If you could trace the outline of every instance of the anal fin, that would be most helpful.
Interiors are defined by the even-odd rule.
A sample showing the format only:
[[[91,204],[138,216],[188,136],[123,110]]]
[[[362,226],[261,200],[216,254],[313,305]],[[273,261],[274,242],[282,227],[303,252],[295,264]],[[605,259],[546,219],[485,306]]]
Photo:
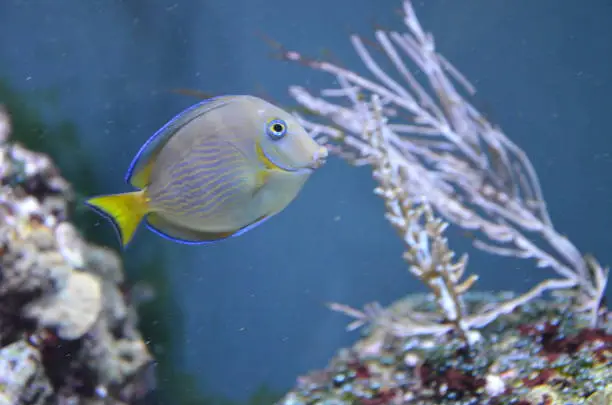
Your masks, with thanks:
[[[224,240],[229,238],[238,236],[252,229],[269,219],[271,216],[264,216],[252,223],[235,231],[223,232],[214,232],[198,231],[173,224],[155,212],[147,215],[145,221],[148,228],[159,235],[165,238],[179,243],[195,245],[202,244],[210,244]]]

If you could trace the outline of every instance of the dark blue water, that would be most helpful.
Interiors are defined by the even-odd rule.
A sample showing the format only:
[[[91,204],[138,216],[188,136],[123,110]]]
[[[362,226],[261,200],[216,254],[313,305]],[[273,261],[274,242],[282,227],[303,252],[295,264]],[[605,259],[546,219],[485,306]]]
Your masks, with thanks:
[[[110,192],[126,190],[122,176],[137,148],[152,132],[195,99],[170,93],[170,88],[196,88],[215,94],[257,92],[262,88],[277,101],[288,102],[287,85],[327,85],[330,79],[270,57],[271,49],[255,34],[261,31],[294,49],[314,55],[326,47],[348,65],[359,66],[346,35],[355,32],[369,34],[375,24],[401,29],[401,22],[393,10],[401,5],[399,1],[362,0],[260,1],[243,0],[35,1],[3,0],[0,6],[0,75],[22,92],[50,89],[58,93],[56,102],[43,104],[50,122],[67,118],[75,122],[85,144],[83,151],[66,151],[67,160],[73,153],[93,154],[90,163],[103,187]],[[243,399],[263,382],[281,390],[290,386],[298,374],[323,365],[338,347],[349,343],[356,337],[342,331],[347,319],[329,312],[322,303],[332,300],[359,306],[374,299],[387,303],[411,291],[423,291],[420,285],[409,276],[400,257],[402,246],[382,217],[383,203],[371,193],[373,185],[368,169],[353,169],[334,159],[309,182],[298,200],[279,216],[244,237],[213,247],[187,247],[160,240],[144,231],[138,234],[132,254],[147,255],[147,249],[163,248],[186,327],[181,362],[197,375],[206,391]],[[612,91],[612,3],[606,0],[592,0],[588,4],[550,0],[503,2],[433,0],[416,3],[423,25],[435,34],[440,51],[460,68],[479,88],[478,99],[492,118],[529,154],[541,178],[554,222],[582,251],[593,252],[604,263],[611,263],[612,183],[611,97]],[[533,263],[511,261],[474,252],[469,269],[480,274],[479,288],[523,290],[550,273],[534,269]],[[456,241],[454,246],[465,249],[465,241]]]

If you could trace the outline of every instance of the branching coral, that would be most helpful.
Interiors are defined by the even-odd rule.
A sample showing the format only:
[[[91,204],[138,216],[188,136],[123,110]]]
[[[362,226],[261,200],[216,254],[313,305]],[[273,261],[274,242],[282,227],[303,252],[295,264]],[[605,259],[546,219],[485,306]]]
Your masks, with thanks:
[[[475,108],[464,93],[474,93],[474,87],[436,50],[433,36],[423,30],[409,0],[404,0],[403,5],[406,33],[376,31],[377,47],[387,58],[385,67],[375,60],[362,39],[354,35],[350,40],[373,79],[330,62],[311,59],[278,46],[283,58],[335,76],[340,88],[323,90],[317,97],[301,86],[290,86],[290,93],[313,117],[300,116],[302,124],[316,137],[331,144],[330,149],[354,164],[372,164],[380,186],[377,192],[386,199],[387,218],[402,235],[407,247],[406,258],[412,266],[412,272],[433,290],[447,322],[453,323],[463,334],[468,326],[479,327],[548,290],[569,289],[575,292],[575,311],[588,311],[592,326],[597,323],[609,271],[592,257],[581,253],[574,244],[556,230],[549,215],[536,172],[525,152]],[[538,267],[553,269],[560,277],[544,281],[522,296],[504,303],[485,313],[462,315],[460,296],[475,279],[470,277],[465,284],[457,282],[465,267],[465,259],[450,264],[452,254],[442,233],[445,226],[430,210],[447,222],[475,234],[475,247],[493,254],[535,260]],[[363,319],[366,313],[335,304],[334,308],[343,310]],[[409,66],[409,61],[416,66],[425,79],[419,81]]]
[[[388,154],[389,148],[383,135],[384,124],[380,101],[377,96],[373,96],[372,102],[373,110],[370,116],[370,128],[366,128],[365,137],[375,152],[371,161],[374,168],[373,177],[381,184],[374,192],[384,198],[386,205],[386,217],[403,238],[406,246],[404,257],[409,264],[411,273],[427,285],[434,293],[445,319],[465,338],[467,337],[467,326],[464,322],[465,312],[462,295],[478,279],[474,274],[461,283],[467,260],[467,254],[453,263],[454,253],[449,248],[443,233],[448,224],[434,217],[432,210],[426,199],[416,200],[401,186],[408,175],[404,168],[397,166]],[[448,327],[433,321],[417,324],[416,319],[405,331],[413,334],[446,331]],[[353,310],[338,304],[331,304],[331,308],[355,315],[362,320],[366,319]],[[375,319],[387,319],[376,315],[376,312],[371,312]],[[361,323],[357,322],[351,328]]]

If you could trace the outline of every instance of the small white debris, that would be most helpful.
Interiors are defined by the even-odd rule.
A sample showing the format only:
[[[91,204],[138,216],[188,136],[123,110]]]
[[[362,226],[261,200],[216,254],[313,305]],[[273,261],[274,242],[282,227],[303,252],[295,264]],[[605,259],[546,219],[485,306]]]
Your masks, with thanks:
[[[485,391],[486,389],[487,394],[493,397],[498,396],[504,393],[505,389],[506,389],[505,384],[501,377],[497,375],[487,375],[486,380]]]

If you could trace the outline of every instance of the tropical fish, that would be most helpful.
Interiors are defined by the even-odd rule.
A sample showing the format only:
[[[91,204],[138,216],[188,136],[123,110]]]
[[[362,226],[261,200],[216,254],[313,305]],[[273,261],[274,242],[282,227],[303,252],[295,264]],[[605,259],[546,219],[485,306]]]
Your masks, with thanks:
[[[149,229],[170,240],[188,244],[210,243],[244,234],[284,209],[297,195],[314,170],[323,165],[329,151],[312,139],[292,115],[276,106],[254,96],[240,95],[215,97],[196,104],[177,115],[145,142],[133,160],[126,174],[126,182],[138,190],[131,192],[93,197],[86,201],[88,205],[113,222],[124,247],[130,242],[143,219]]]

